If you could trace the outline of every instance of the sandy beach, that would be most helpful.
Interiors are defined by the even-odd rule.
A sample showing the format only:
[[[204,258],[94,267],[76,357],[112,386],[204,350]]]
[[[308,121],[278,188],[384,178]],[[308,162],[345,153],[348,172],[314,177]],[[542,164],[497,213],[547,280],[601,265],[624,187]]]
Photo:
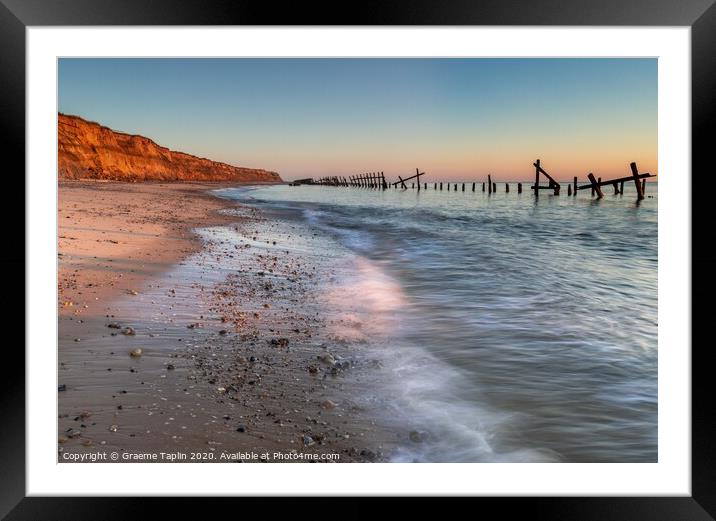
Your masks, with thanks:
[[[204,193],[214,185],[198,184],[126,183],[91,181],[60,181],[58,207],[59,294],[61,306],[60,317],[83,315],[95,309],[97,302],[103,303],[112,298],[133,291],[147,278],[167,270],[169,266],[200,248],[200,243],[191,228],[229,222],[228,218],[217,212],[227,204]]]
[[[291,235],[253,210],[207,193],[221,185],[79,181],[59,182],[58,250],[58,461],[92,461],[98,453],[118,452],[120,461],[300,461],[308,454],[320,461],[380,461],[395,437],[374,426],[369,413],[350,400],[360,388],[360,378],[343,377],[351,372],[350,352],[330,337],[331,328],[311,304],[316,267],[285,247]],[[245,246],[227,245],[226,232],[244,237]]]

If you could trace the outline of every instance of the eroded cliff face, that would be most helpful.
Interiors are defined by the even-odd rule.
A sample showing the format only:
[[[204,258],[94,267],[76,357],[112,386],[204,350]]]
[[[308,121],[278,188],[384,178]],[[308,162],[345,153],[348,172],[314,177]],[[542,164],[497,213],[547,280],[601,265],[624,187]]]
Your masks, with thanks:
[[[165,181],[224,181],[279,183],[283,180],[277,173],[260,169],[238,167],[170,150],[157,144],[146,137],[121,133],[75,116],[58,114],[58,174],[60,179],[103,179],[129,181],[158,180]]]

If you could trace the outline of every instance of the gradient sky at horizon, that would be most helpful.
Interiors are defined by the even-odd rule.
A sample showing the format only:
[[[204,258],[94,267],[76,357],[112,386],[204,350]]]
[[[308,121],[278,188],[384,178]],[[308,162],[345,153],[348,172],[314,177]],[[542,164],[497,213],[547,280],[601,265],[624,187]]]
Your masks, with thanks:
[[[58,111],[92,120],[119,131],[147,136],[163,146],[235,165],[278,171],[285,180],[311,176],[356,174],[383,170],[388,178],[413,172],[417,166],[428,174],[428,180],[482,180],[489,172],[497,180],[526,180],[535,174],[531,163],[538,157],[551,175],[566,180],[592,172],[604,178],[630,174],[628,163],[636,160],[641,172],[657,173],[657,59],[526,58],[522,59],[147,59],[143,58],[59,59]]]

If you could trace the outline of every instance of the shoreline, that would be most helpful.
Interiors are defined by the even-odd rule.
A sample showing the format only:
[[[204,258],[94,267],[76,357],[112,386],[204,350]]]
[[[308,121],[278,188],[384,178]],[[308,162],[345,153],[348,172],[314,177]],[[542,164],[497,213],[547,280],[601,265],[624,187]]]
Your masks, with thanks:
[[[323,318],[309,304],[315,269],[300,252],[291,251],[292,240],[279,224],[236,202],[206,193],[208,188],[223,188],[227,184],[59,182],[58,341],[59,400],[58,423],[59,462],[111,448],[128,455],[145,451],[207,451],[211,460],[220,454],[291,453],[339,454],[339,461],[383,461],[382,447],[390,445],[390,435],[377,429],[367,414],[352,404],[342,372],[348,363],[339,356],[340,347],[329,351]],[[245,242],[246,250],[227,246],[227,235]],[[135,348],[143,349],[140,358],[128,355]],[[267,248],[282,256],[267,256]],[[273,233],[273,241],[262,238]]]

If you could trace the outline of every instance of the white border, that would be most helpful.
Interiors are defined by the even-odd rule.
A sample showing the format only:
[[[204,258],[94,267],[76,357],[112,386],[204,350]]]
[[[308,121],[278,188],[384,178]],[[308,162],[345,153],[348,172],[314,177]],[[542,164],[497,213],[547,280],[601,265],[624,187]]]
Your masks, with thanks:
[[[325,494],[624,495],[690,495],[690,166],[690,27],[655,28],[501,28],[495,27],[445,28],[65,28],[30,27],[27,33],[27,261],[27,495],[148,495]],[[47,325],[56,323],[56,61],[58,56],[449,56],[521,56],[646,56],[659,58],[659,286],[659,464],[366,464],[344,465],[110,464],[56,464],[56,366],[55,361],[56,329]]]

